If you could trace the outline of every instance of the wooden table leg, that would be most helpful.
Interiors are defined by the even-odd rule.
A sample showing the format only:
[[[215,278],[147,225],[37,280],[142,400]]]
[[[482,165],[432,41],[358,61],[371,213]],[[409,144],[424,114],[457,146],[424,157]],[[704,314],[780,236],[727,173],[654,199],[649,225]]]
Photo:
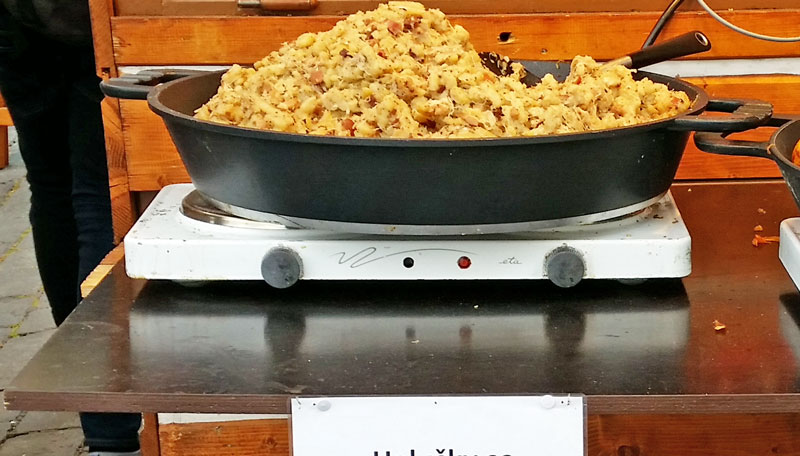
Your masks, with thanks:
[[[8,127],[4,126],[0,126],[0,169],[6,168],[9,163],[9,152],[8,131]]]
[[[140,436],[141,456],[160,456],[160,448],[157,415],[152,413],[145,413],[143,416],[143,428]]]

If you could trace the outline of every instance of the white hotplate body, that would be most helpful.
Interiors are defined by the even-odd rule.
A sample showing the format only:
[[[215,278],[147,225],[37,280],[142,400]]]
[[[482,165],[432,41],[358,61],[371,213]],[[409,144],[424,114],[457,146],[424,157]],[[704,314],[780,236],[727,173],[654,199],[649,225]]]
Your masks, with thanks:
[[[780,227],[779,258],[795,284],[800,289],[800,218],[790,218],[782,221]]]
[[[190,183],[164,187],[124,239],[127,274],[134,278],[186,281],[230,280],[262,280],[262,263],[266,254],[276,248],[292,251],[302,265],[299,280],[436,280],[475,279],[548,279],[548,262],[555,252],[567,250],[583,262],[583,279],[636,279],[685,277],[691,272],[691,238],[670,194],[640,213],[616,220],[586,225],[510,234],[458,236],[410,236],[370,235],[286,228],[279,226],[269,229],[239,228],[216,225],[188,218],[180,212],[182,199],[195,188]]]

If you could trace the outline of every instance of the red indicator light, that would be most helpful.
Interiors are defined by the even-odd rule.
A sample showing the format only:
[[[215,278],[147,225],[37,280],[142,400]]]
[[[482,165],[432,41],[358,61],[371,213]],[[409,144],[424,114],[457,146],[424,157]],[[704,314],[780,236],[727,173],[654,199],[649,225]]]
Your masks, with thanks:
[[[463,256],[458,259],[457,263],[460,269],[468,269],[471,265],[471,260],[469,257]]]

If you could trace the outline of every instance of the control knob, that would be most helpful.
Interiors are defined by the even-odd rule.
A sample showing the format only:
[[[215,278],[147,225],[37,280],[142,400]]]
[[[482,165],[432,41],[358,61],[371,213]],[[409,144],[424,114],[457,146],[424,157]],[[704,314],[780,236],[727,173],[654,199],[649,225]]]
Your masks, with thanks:
[[[583,257],[579,251],[564,244],[548,253],[545,259],[545,273],[550,281],[559,287],[566,288],[572,287],[578,284],[584,276],[586,271],[585,265]]]
[[[284,247],[275,247],[268,252],[261,261],[261,273],[264,280],[272,287],[281,289],[290,287],[296,283],[302,275],[302,261],[298,254],[291,249]]]

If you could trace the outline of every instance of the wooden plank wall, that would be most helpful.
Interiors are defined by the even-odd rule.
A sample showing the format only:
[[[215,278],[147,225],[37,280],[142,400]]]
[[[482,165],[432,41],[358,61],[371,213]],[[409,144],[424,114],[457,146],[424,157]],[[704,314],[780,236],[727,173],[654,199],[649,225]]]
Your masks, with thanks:
[[[800,455],[800,414],[778,414],[765,416],[741,414],[716,414],[708,415],[589,415],[587,424],[588,456],[631,456],[666,455],[699,456],[720,455],[735,456],[770,455]],[[177,424],[160,424],[158,428],[160,449],[163,456],[193,455],[197,456],[226,455],[249,456],[256,455],[289,456],[289,435],[287,419]]]
[[[315,32],[327,30],[342,18],[337,16],[303,17],[114,17],[111,22],[116,65],[173,65],[177,64],[214,65],[235,63],[250,64],[260,59],[283,43],[309,31]],[[467,15],[450,16],[450,20],[465,27],[470,33],[471,41],[476,49],[500,52],[514,58],[550,60],[570,60],[577,54],[587,54],[599,59],[612,59],[638,49],[659,17],[659,13],[580,13],[569,14],[551,14]],[[752,57],[800,57],[800,43],[774,43],[748,38],[722,26],[703,12],[677,13],[666,29],[664,37],[701,29],[711,39],[712,50],[695,58],[710,59]],[[779,36],[800,35],[800,8],[776,11],[762,10],[739,11],[725,15],[732,21]],[[502,41],[499,35],[504,32],[511,33],[512,39]]]
[[[662,11],[669,3],[662,0],[608,0],[604,1],[570,0],[538,0],[534,2],[527,0],[507,0],[503,2],[490,2],[471,0],[428,0],[422,2],[430,8],[438,8],[451,14],[487,14],[569,12],[620,12],[643,11]],[[118,15],[170,15],[191,16],[214,15],[257,15],[263,13],[258,9],[248,9],[238,8],[235,0],[117,0],[117,11]],[[319,0],[315,8],[307,12],[294,12],[294,14],[312,15],[341,15],[374,8],[381,1],[371,0]],[[711,5],[719,11],[746,9],[765,9],[788,8],[798,5],[791,0],[714,0]],[[695,2],[685,2],[681,7],[682,11],[699,10],[700,6]]]

